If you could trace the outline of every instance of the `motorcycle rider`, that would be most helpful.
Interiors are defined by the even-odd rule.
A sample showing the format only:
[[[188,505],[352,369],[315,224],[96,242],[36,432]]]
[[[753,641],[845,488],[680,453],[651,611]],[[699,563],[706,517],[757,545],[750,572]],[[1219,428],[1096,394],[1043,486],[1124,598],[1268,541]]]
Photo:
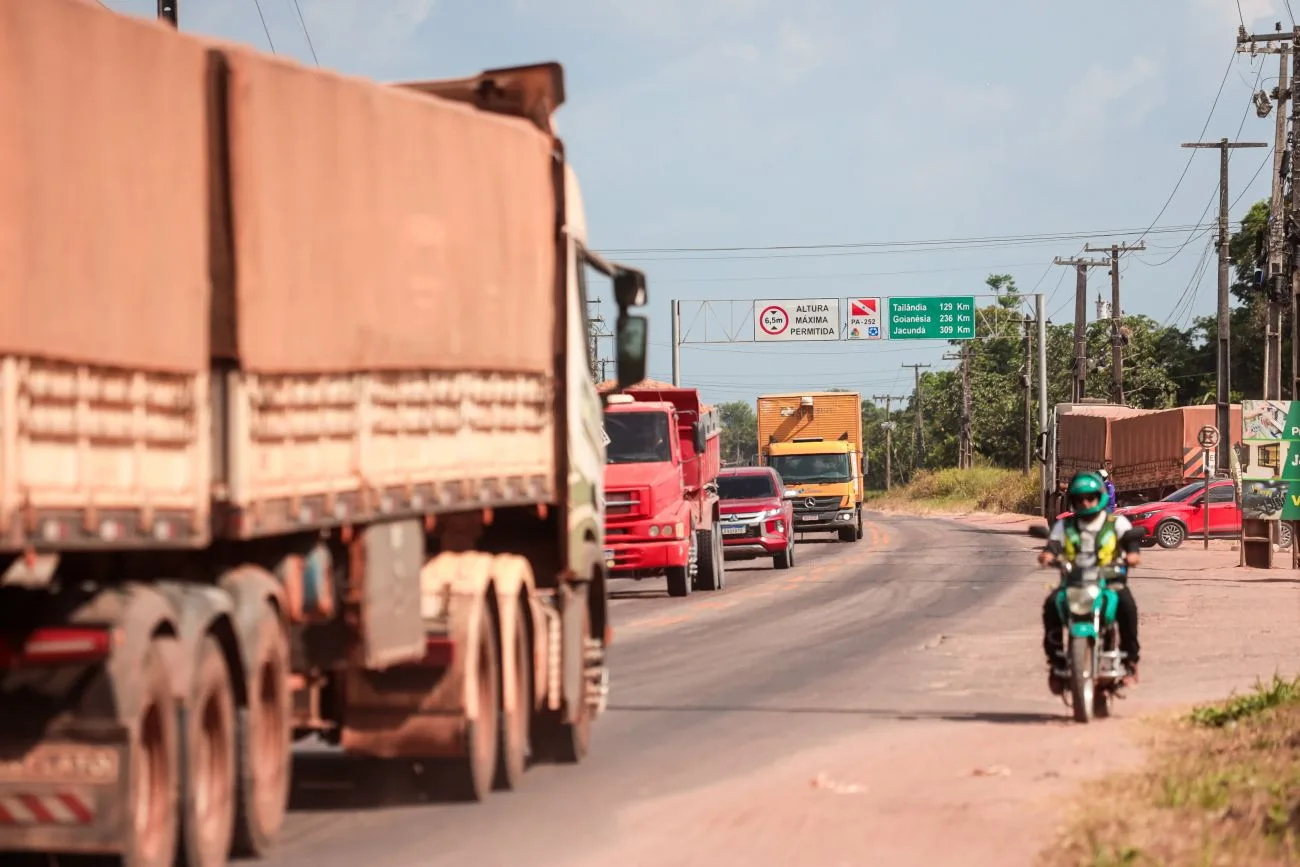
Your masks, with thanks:
[[[1098,473],[1081,472],[1071,480],[1066,493],[1072,515],[1055,522],[1046,545],[1037,558],[1041,567],[1054,565],[1058,556],[1085,567],[1095,564],[1105,567],[1121,556],[1130,568],[1140,563],[1140,540],[1125,537],[1132,525],[1124,516],[1111,514],[1106,508],[1108,499],[1107,486]],[[1138,637],[1138,611],[1125,577],[1117,577],[1107,583],[1118,595],[1117,617],[1120,645],[1128,675],[1126,683],[1137,683],[1140,648]],[[1062,640],[1063,622],[1056,605],[1057,588],[1049,593],[1043,605],[1044,648],[1049,664],[1049,688],[1055,696],[1062,694],[1067,684],[1055,674],[1056,668],[1066,665]]]
[[[1104,467],[1099,470],[1097,474],[1101,479],[1105,486],[1107,497],[1107,502],[1105,508],[1107,512],[1112,513],[1115,511],[1117,504],[1116,499],[1116,491],[1113,483],[1107,470]]]

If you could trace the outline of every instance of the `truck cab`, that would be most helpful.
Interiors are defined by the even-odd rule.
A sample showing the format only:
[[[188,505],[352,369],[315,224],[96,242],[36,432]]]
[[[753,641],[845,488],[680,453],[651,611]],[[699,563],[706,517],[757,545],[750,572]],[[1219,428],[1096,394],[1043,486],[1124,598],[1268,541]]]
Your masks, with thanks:
[[[608,395],[605,410],[606,456],[605,480],[605,558],[612,576],[642,578],[665,575],[671,596],[686,596],[693,590],[717,590],[723,587],[722,543],[717,528],[719,513],[717,478],[720,468],[720,426],[716,408],[701,405],[696,389],[651,386],[633,387],[621,393]]]

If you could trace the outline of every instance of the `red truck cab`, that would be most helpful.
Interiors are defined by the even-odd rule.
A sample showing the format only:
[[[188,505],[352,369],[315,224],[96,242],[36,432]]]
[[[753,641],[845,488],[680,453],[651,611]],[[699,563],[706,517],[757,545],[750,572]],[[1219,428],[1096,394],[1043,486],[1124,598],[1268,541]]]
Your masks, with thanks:
[[[770,467],[744,467],[722,470],[718,480],[722,521],[721,529],[725,559],[750,559],[769,556],[773,558],[775,569],[790,569],[794,564],[794,540],[792,500],[797,494],[786,489],[778,473]]]
[[[612,576],[642,578],[665,575],[670,596],[687,596],[694,590],[721,590],[724,584],[722,544],[718,531],[719,511],[717,480],[720,469],[720,423],[716,408],[702,405],[698,390],[647,382],[608,396],[605,412],[606,451],[605,486],[605,559]]]

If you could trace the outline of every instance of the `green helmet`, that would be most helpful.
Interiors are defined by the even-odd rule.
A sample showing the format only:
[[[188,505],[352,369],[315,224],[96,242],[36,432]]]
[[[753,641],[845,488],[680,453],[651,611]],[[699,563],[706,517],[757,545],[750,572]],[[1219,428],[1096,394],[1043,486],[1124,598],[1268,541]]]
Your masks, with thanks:
[[[1109,499],[1104,481],[1098,474],[1089,472],[1082,472],[1074,476],[1068,488],[1067,495],[1075,517],[1086,517],[1094,515],[1106,508]],[[1079,502],[1083,497],[1097,497],[1096,504],[1085,507]]]

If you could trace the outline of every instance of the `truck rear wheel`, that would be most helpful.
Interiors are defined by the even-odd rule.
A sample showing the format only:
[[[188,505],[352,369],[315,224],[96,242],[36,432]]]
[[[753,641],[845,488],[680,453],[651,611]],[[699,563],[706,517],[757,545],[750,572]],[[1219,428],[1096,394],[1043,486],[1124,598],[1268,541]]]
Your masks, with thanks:
[[[233,852],[239,855],[258,856],[267,853],[286,816],[291,769],[288,643],[277,613],[268,605],[262,613],[256,634],[252,668],[247,674],[247,707],[242,711],[239,729],[239,778]]]
[[[230,674],[222,648],[215,637],[207,636],[202,643],[195,671],[194,686],[186,717],[185,746],[185,770],[182,854],[187,867],[224,867],[231,850],[234,823],[237,738],[237,726]]]
[[[864,523],[861,506],[855,510],[856,514],[856,539],[860,540],[864,538]]]
[[[458,793],[467,800],[484,801],[491,792],[496,773],[501,720],[500,713],[499,667],[497,632],[494,620],[487,605],[480,607],[475,658],[475,694],[467,697],[467,704],[472,704],[476,711],[476,718],[466,720],[465,754],[454,762],[453,783]]]
[[[714,530],[704,529],[698,531],[696,535],[699,560],[696,583],[696,588],[702,591],[716,591],[724,589],[725,579],[720,535]]]
[[[124,867],[171,867],[176,858],[178,837],[180,764],[178,713],[161,644],[165,639],[156,639],[145,653],[140,678],[142,694],[138,716],[131,722],[129,766],[130,792],[129,824],[123,860]]]
[[[526,769],[529,747],[529,736],[532,705],[532,686],[531,669],[532,651],[527,623],[526,611],[521,602],[516,609],[513,626],[515,638],[514,649],[515,675],[511,682],[506,683],[505,666],[501,666],[501,699],[500,739],[494,785],[498,790],[513,790],[519,787]],[[506,691],[513,694],[513,710],[506,710]]]

